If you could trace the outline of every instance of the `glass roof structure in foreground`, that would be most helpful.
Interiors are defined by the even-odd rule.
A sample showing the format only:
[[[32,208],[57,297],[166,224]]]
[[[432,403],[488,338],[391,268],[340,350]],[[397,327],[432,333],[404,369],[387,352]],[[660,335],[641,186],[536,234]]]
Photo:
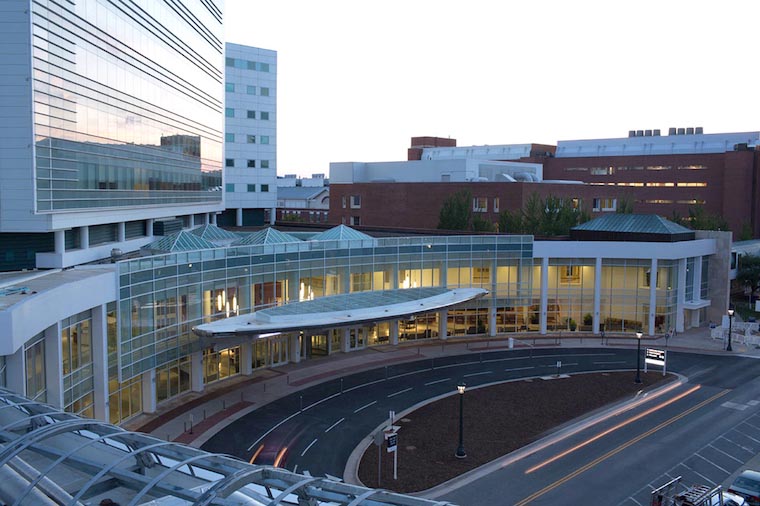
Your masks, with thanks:
[[[229,456],[214,454],[140,433],[130,432],[106,423],[59,411],[0,388],[0,481],[0,504],[35,505],[59,504],[72,505],[98,504],[106,498],[123,505],[257,505],[412,506],[442,506],[450,504],[352,485],[330,479],[301,475],[283,469],[250,464]]]
[[[417,314],[439,310],[482,297],[488,294],[487,290],[479,288],[464,288],[450,289],[443,287],[427,287],[377,291],[370,291],[322,297],[314,300],[292,303],[247,314],[228,318],[197,326],[193,330],[196,334],[205,337],[227,337],[239,335],[252,335],[303,330],[333,328],[407,317]]]

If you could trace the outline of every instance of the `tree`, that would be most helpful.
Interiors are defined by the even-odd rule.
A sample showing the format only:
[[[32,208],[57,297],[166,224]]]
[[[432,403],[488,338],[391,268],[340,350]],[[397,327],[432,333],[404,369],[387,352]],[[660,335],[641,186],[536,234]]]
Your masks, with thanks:
[[[616,211],[619,214],[633,214],[633,202],[628,196],[624,196],[619,200]]]
[[[730,228],[724,218],[720,215],[706,212],[703,207],[689,207],[688,213],[688,217],[681,217],[677,212],[673,211],[672,221],[693,230],[707,230],[728,231]]]
[[[750,297],[760,286],[760,256],[748,254],[739,256],[739,264],[736,278],[738,283],[750,290]]]
[[[438,229],[451,230],[470,230],[472,218],[471,206],[472,198],[471,192],[467,190],[462,190],[450,196],[445,200],[439,213],[439,220]]]
[[[475,215],[472,219],[472,230],[476,232],[494,232],[494,224],[488,220],[479,216]]]
[[[502,232],[531,234],[545,236],[567,235],[572,227],[589,220],[588,214],[580,212],[573,204],[572,199],[551,196],[541,199],[535,191],[526,201],[524,207],[519,211],[514,212],[506,210],[499,215],[499,228]]]

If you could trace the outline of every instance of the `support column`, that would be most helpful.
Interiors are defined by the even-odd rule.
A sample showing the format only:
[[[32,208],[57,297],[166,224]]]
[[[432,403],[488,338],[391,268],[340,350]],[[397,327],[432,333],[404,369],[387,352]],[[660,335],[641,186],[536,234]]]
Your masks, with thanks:
[[[190,358],[191,360],[191,390],[195,392],[200,392],[204,391],[203,356],[202,350],[191,354]]]
[[[210,223],[210,218],[209,213],[204,213],[203,218],[203,225],[209,225]]]
[[[299,333],[293,333],[288,336],[289,356],[291,362],[296,364],[300,363],[301,358],[299,342]]]
[[[246,341],[240,344],[241,370],[241,375],[249,376],[253,374],[253,368],[252,364],[253,360],[253,343],[250,341]]]
[[[210,224],[215,225],[217,225],[217,214],[215,213],[211,213],[210,216]]]
[[[489,305],[488,312],[489,310],[488,320],[489,324],[488,325],[488,333],[489,337],[495,337],[497,333],[496,314],[495,298],[491,297],[489,299]]]
[[[25,353],[23,345],[11,355],[6,356],[6,387],[10,390],[21,395],[30,396],[26,389],[26,382]]]
[[[126,241],[126,226],[125,222],[119,222],[117,225],[117,241],[121,243]]]
[[[598,256],[595,260],[595,266],[593,310],[594,311],[593,318],[593,326],[592,330],[594,334],[599,334],[602,325],[601,318],[601,290],[602,268],[602,258]]]
[[[145,222],[145,231],[146,237],[153,237],[154,235],[153,230],[154,224],[154,220],[152,219],[146,219]]]
[[[89,227],[87,226],[82,226],[84,227],[80,227],[80,249],[89,249]]]
[[[241,227],[243,226],[243,209],[241,208],[237,208],[236,211],[236,226]]]
[[[156,386],[156,378],[155,369],[143,372],[141,376],[143,412],[148,414],[156,412],[157,401]]]
[[[540,329],[539,331],[542,335],[547,333],[547,321],[548,299],[548,257],[544,257],[541,260],[540,276],[541,274],[540,287],[540,310],[539,321]]]
[[[350,336],[350,330],[347,326],[339,329],[339,331],[341,334],[341,351],[345,353],[349,352]]]
[[[441,340],[445,340],[448,338],[447,331],[447,319],[448,311],[444,310],[438,312],[439,328],[439,336]]]
[[[657,269],[658,261],[656,257],[651,260],[650,273],[649,302],[648,324],[649,330],[648,335],[652,337],[655,333],[655,327],[657,284]]]
[[[56,254],[61,254],[65,253],[65,230],[55,230],[54,233],[54,246]]]
[[[107,329],[106,306],[100,305],[92,309],[92,342],[94,397],[94,414],[95,418],[109,423],[109,398]]]
[[[687,260],[684,258],[678,260],[678,274],[677,272],[678,279],[677,294],[676,298],[677,302],[676,311],[676,332],[684,332],[684,317],[685,295],[686,273]]]
[[[694,261],[693,294],[694,292],[693,300],[698,301],[702,299],[701,294],[701,287],[702,279],[701,281],[702,271],[702,256],[697,256]]]
[[[63,371],[61,330],[60,321],[45,330],[43,334],[45,343],[45,378],[47,394],[46,398],[46,402],[56,407],[64,409],[63,384]]]
[[[389,343],[393,346],[397,346],[399,342],[399,320],[392,320],[389,324]]]
[[[277,211],[276,207],[272,207],[270,210],[269,223],[269,225],[274,225],[276,220],[276,211]]]

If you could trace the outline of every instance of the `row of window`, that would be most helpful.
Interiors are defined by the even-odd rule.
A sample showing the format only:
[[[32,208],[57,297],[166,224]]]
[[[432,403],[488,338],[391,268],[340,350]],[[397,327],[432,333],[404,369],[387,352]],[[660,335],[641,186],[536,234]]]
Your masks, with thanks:
[[[236,160],[232,158],[225,158],[225,167],[230,167],[232,168],[236,167]],[[266,169],[270,168],[270,160],[259,160],[259,168]],[[246,159],[246,168],[256,168],[256,159]]]
[[[674,166],[666,165],[653,165],[651,166],[615,166],[593,167],[568,167],[563,170],[568,171],[581,171],[588,172],[592,175],[611,175],[617,172],[632,170],[650,170],[655,171],[666,170],[670,170],[674,168]],[[675,169],[680,170],[706,170],[708,167],[704,165],[683,165],[681,166],[675,166]]]
[[[258,118],[259,120],[268,121],[270,118],[270,113],[267,111],[259,111]],[[225,117],[232,118],[236,117],[234,108],[225,108]],[[246,110],[246,115],[244,116],[248,119],[257,119],[257,115],[255,110]]]
[[[267,63],[257,62],[238,58],[226,57],[225,60],[225,67],[232,67],[240,69],[253,70],[263,72],[270,72],[270,65]]]
[[[245,85],[244,89],[242,84],[237,85],[234,83],[225,83],[225,91],[228,93],[240,92],[241,94],[244,90],[246,95],[257,95],[266,97],[270,96],[270,87],[259,87],[252,85]]]
[[[251,144],[257,144],[257,135],[245,134],[246,143]],[[266,145],[270,144],[270,136],[264,135],[260,135],[258,138],[258,143]],[[236,134],[228,132],[225,135],[225,142],[231,143],[232,142],[236,142]]]
[[[228,193],[235,193],[235,183],[227,183],[225,186],[225,191]],[[246,192],[256,192],[256,184],[246,184]],[[259,192],[269,192],[269,184],[261,184]]]
[[[348,198],[350,198],[350,207],[353,209],[361,209],[361,195],[352,195]],[[347,205],[347,197],[343,195],[342,200],[342,208],[346,209]]]
[[[623,186],[636,187],[706,187],[709,185],[705,182],[605,182],[590,182],[591,185]]]
[[[642,200],[641,203],[652,204],[672,204],[674,203],[679,204],[700,205],[704,205],[707,201],[703,199],[682,199],[678,200],[666,199],[649,199],[647,200]]]

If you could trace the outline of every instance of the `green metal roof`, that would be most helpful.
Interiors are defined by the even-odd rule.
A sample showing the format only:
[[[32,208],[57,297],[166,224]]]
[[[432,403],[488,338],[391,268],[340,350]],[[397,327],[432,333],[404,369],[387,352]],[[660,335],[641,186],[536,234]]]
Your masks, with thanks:
[[[353,229],[344,225],[339,225],[337,226],[318,234],[312,237],[311,240],[321,241],[326,240],[359,240],[372,239],[372,237],[368,235]]]
[[[208,224],[196,228],[191,231],[191,233],[208,241],[226,243],[230,241],[239,239],[240,236],[232,232],[225,230],[214,225]]]
[[[166,236],[144,247],[155,252],[166,252],[189,251],[217,248],[218,246],[211,242],[186,231],[182,231]]]
[[[292,235],[281,232],[271,227],[269,227],[250,234],[249,234],[233,243],[234,246],[241,246],[265,244],[287,243],[292,242],[299,242],[300,240]]]
[[[658,215],[616,214],[608,214],[574,227],[573,230],[580,230],[604,232],[638,233],[655,234],[676,234],[689,233],[694,231],[668,220]]]

